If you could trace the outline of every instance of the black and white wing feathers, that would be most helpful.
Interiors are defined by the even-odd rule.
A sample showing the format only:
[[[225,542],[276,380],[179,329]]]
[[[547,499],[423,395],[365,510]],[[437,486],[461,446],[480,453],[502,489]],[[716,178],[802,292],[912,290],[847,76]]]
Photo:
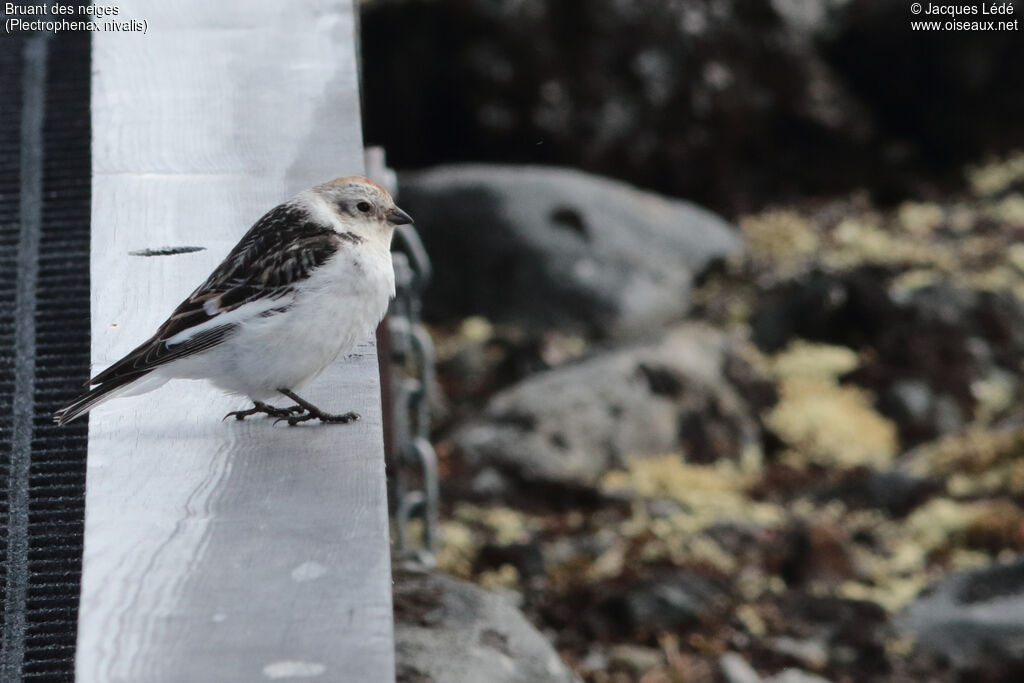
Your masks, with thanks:
[[[262,300],[280,300],[292,292],[293,288],[336,253],[340,241],[338,235],[328,227],[312,222],[305,211],[288,205],[281,205],[270,211],[255,224],[204,283],[179,305],[154,336],[106,370],[89,381],[91,385],[108,381],[125,373],[145,372],[170,361],[209,349],[222,341],[235,330],[238,321],[217,325],[216,320],[246,304]]]
[[[335,254],[344,238],[327,226],[312,221],[305,210],[285,203],[273,209],[257,221],[204,283],[179,305],[152,337],[88,382],[92,388],[55,417],[62,424],[85,411],[108,393],[138,379],[164,364],[210,349],[228,339],[240,323],[238,316],[228,315],[249,303],[282,301],[282,306],[264,308],[259,315],[272,315],[287,310],[287,298],[297,284],[306,279]]]

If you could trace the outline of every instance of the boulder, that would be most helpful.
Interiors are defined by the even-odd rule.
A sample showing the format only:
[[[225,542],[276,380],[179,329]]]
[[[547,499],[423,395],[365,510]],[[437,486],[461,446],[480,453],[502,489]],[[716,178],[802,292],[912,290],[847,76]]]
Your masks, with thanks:
[[[1012,563],[951,575],[921,595],[896,622],[899,627],[915,636],[916,647],[920,650],[946,661],[962,672],[980,675],[985,680],[1014,680],[1024,668],[1024,559]]]
[[[401,203],[416,219],[424,243],[434,263],[434,277],[425,296],[427,318],[444,321],[477,314],[498,321],[513,321],[537,329],[560,329],[601,337],[637,336],[685,315],[693,277],[713,262],[741,249],[741,242],[729,223],[690,202],[668,199],[621,183],[571,170],[557,168],[462,165],[400,175]]]
[[[498,683],[572,683],[578,680],[547,641],[505,597],[443,574],[398,569],[394,577],[395,638],[397,683],[476,683],[483,681]]]
[[[663,454],[681,449],[690,461],[704,463],[723,458],[738,458],[746,448],[759,446],[761,435],[756,409],[747,398],[764,394],[764,387],[751,387],[752,375],[734,371],[742,362],[735,354],[730,336],[702,325],[685,325],[667,334],[660,342],[608,352],[531,377],[493,397],[480,417],[459,428],[452,440],[470,474],[493,481],[497,475],[509,483],[541,483],[561,485],[571,489],[596,487],[607,471],[626,467],[629,457]]]

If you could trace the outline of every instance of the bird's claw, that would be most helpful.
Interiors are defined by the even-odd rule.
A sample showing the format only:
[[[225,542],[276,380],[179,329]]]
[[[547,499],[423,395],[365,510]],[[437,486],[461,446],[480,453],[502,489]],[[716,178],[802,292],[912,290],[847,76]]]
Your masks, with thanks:
[[[286,421],[290,427],[309,420],[316,419],[323,423],[345,424],[361,419],[360,415],[354,412],[350,412],[339,415],[328,414],[317,411],[318,412],[308,412],[298,415],[293,415],[285,417],[281,417],[274,422],[275,426],[278,422]]]
[[[226,414],[222,419],[222,421],[226,420],[231,417],[235,417],[236,420],[241,421],[247,417],[261,411],[255,408],[250,409],[233,411]]]

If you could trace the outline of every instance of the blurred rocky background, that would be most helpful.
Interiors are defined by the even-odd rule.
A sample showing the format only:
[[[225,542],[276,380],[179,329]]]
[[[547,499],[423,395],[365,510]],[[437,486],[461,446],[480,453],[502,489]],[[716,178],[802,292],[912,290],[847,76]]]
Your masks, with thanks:
[[[366,138],[387,145],[390,162],[401,169],[457,161],[492,161],[565,165],[612,177],[731,212],[796,197],[864,186],[888,202],[921,192],[958,186],[962,164],[1024,143],[1024,73],[1020,70],[1024,48],[1019,32],[910,32],[908,5],[888,0],[463,0],[364,0],[362,22]]]
[[[434,437],[443,475],[441,571],[396,573],[399,672],[401,681],[796,681],[1017,681],[1024,675],[1024,157],[1024,42],[1018,32],[912,34],[906,4],[877,0],[705,0],[365,0],[361,5],[366,135],[399,170],[401,204],[412,213],[436,268],[425,310],[437,347]]]

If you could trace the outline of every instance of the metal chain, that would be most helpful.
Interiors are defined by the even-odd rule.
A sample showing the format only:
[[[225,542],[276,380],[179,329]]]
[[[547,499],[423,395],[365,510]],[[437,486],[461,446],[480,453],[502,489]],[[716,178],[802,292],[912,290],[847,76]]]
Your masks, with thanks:
[[[396,551],[401,556],[429,566],[434,564],[438,526],[439,485],[436,456],[430,441],[430,422],[428,392],[434,381],[434,350],[431,338],[420,322],[422,292],[430,276],[430,261],[413,226],[401,226],[396,230],[393,257],[396,280],[396,294],[387,320],[391,351],[394,446],[393,470],[391,481]],[[409,544],[410,522],[417,518],[422,522],[420,542],[413,548]]]
[[[389,496],[396,554],[403,560],[433,567],[438,535],[439,482],[436,455],[430,441],[429,391],[435,382],[433,341],[421,323],[422,294],[431,276],[430,260],[413,225],[403,225],[396,229],[392,250],[396,284],[396,294],[382,328],[383,338],[379,337],[381,353],[389,353],[390,362],[382,369],[383,396],[392,400],[385,408],[385,430],[389,459]],[[385,152],[381,147],[366,148],[366,174],[397,195],[397,175],[386,165]],[[410,524],[414,519],[421,522],[420,537],[415,545],[410,543]]]

